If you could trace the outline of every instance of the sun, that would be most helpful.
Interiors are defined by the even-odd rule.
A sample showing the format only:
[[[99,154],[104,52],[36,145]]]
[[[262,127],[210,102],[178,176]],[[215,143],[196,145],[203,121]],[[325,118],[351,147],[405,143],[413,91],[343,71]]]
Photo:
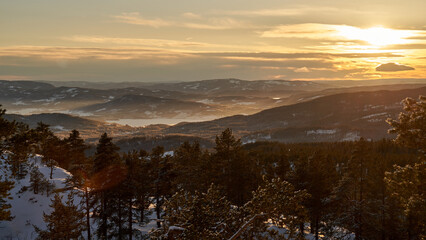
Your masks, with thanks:
[[[371,45],[380,47],[381,46],[396,44],[403,44],[409,42],[409,37],[414,35],[413,31],[405,30],[397,30],[388,28],[380,27],[373,27],[365,29],[349,26],[338,26],[336,30],[337,30],[339,35],[351,40],[359,40],[364,41]]]

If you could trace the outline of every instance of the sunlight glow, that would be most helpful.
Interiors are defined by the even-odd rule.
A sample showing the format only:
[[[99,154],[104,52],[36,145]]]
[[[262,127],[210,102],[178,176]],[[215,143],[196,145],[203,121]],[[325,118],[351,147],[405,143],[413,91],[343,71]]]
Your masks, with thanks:
[[[340,35],[348,39],[355,40],[359,40],[367,42],[371,45],[376,46],[381,46],[395,44],[402,44],[410,42],[407,38],[415,35],[413,31],[405,30],[396,30],[387,28],[379,27],[374,27],[366,29],[362,29],[354,27],[348,26],[338,26],[337,29]]]

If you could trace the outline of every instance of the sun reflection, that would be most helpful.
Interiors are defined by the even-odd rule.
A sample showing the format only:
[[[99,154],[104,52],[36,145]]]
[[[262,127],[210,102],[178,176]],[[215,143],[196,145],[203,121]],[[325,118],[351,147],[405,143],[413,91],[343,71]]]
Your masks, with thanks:
[[[394,44],[402,44],[409,43],[409,39],[406,39],[416,34],[413,31],[407,30],[398,30],[381,27],[374,27],[366,29],[356,28],[358,27],[344,26],[337,26],[336,28],[340,35],[348,39],[355,40],[359,40],[364,41],[374,46],[382,46]]]

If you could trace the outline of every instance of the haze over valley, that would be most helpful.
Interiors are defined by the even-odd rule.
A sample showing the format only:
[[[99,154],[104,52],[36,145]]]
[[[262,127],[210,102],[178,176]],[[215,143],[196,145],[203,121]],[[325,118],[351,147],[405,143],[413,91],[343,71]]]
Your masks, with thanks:
[[[218,79],[190,82],[150,84],[124,83],[126,88],[119,88],[119,84],[110,83],[113,88],[103,89],[93,84],[78,82],[61,83],[57,82],[46,83],[41,81],[0,81],[2,105],[8,110],[6,119],[24,121],[34,128],[39,121],[49,125],[57,134],[65,136],[71,129],[79,129],[85,139],[93,140],[104,131],[117,139],[140,137],[164,137],[178,135],[200,137],[211,142],[218,132],[226,128],[232,128],[237,136],[242,137],[243,142],[268,141],[295,142],[342,141],[357,140],[362,136],[374,140],[393,137],[387,134],[386,118],[396,118],[401,108],[401,101],[406,97],[415,97],[426,93],[426,79],[411,79],[402,84],[398,81],[371,80],[367,81],[303,81],[265,80],[251,81],[235,79]]]

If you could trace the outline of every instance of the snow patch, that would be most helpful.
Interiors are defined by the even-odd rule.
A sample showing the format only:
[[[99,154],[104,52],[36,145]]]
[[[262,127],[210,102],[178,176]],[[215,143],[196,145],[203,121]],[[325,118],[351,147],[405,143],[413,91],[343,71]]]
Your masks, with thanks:
[[[358,134],[358,132],[347,132],[345,136],[341,141],[356,141],[360,139],[361,138]]]
[[[384,113],[378,113],[365,116],[364,116],[360,119],[367,119],[379,116],[387,115],[389,113],[386,112],[382,112]]]
[[[323,129],[318,129],[316,130],[310,130],[305,133],[308,135],[329,135],[334,134],[338,131],[335,129],[329,129],[331,130]]]

